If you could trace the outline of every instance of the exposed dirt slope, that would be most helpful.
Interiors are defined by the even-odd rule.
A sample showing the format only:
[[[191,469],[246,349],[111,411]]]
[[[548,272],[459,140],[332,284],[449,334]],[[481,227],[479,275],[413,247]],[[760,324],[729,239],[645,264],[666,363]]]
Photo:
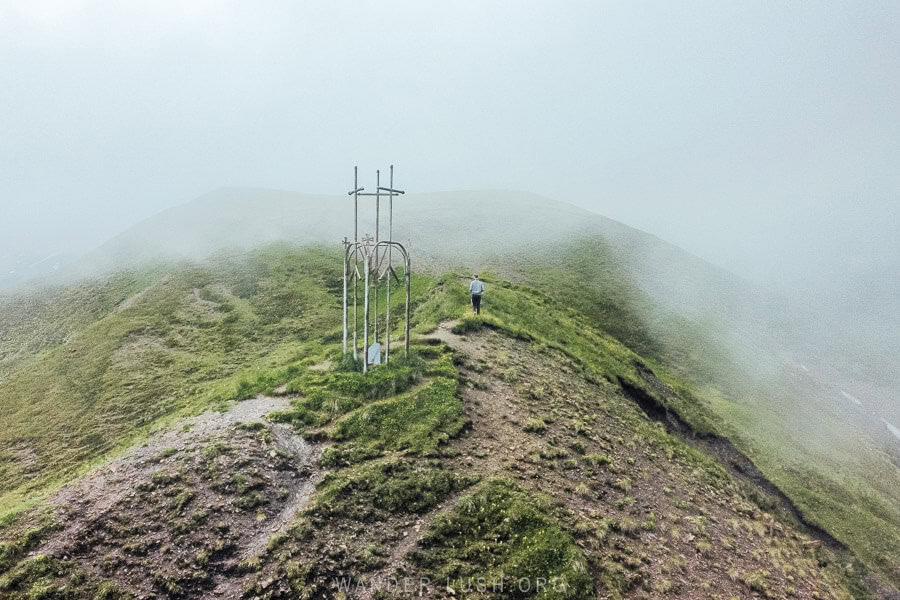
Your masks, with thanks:
[[[197,597],[208,594],[237,598],[240,594],[241,561],[262,552],[271,536],[284,529],[308,500],[317,480],[317,451],[286,425],[266,423],[265,414],[289,406],[288,399],[260,397],[239,403],[227,413],[208,413],[181,423],[176,429],[155,438],[56,494],[50,501],[59,529],[31,554],[44,555],[63,561],[62,579],[80,571],[85,578],[115,582],[115,587],[141,597]]]
[[[481,454],[472,464],[499,464],[523,486],[552,495],[566,510],[603,598],[631,591],[642,597],[725,598],[759,595],[769,597],[840,597],[837,587],[829,591],[828,577],[819,568],[829,558],[810,537],[782,525],[756,505],[710,459],[690,451],[649,422],[636,423],[637,414],[623,405],[627,398],[613,383],[584,381],[576,364],[552,351],[537,354],[530,345],[492,333],[460,338],[442,327],[437,337],[464,353],[469,360],[460,370],[468,382],[463,396],[482,427],[469,438],[455,441],[463,452]]]

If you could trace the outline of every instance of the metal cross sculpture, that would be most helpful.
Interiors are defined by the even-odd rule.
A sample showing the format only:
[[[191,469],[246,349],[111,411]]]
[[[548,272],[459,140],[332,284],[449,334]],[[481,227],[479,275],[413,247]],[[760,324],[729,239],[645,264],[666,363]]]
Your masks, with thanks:
[[[400,286],[401,280],[394,267],[393,249],[397,249],[402,262],[406,291],[405,314],[405,354],[409,355],[410,325],[410,305],[411,271],[409,254],[404,246],[392,239],[393,209],[393,197],[406,193],[393,188],[393,165],[390,166],[390,187],[382,187],[380,183],[380,171],[376,171],[376,192],[364,192],[365,188],[358,185],[358,169],[354,166],[354,188],[347,194],[354,196],[354,238],[352,243],[344,237],[343,318],[343,354],[348,354],[349,320],[349,284],[352,280],[353,314],[353,324],[352,328],[353,346],[352,350],[354,359],[358,359],[359,316],[358,311],[358,284],[362,281],[364,288],[362,337],[363,341],[363,372],[367,374],[369,367],[370,289],[373,293],[372,309],[374,313],[372,321],[373,346],[378,343],[378,295],[381,282],[386,283],[386,305],[384,323],[384,363],[389,362],[391,323],[390,318],[391,278]],[[358,230],[358,201],[359,197],[375,197],[375,237],[367,234],[360,241]],[[380,197],[389,198],[389,223],[387,240],[380,240]],[[359,272],[362,261],[363,273]]]

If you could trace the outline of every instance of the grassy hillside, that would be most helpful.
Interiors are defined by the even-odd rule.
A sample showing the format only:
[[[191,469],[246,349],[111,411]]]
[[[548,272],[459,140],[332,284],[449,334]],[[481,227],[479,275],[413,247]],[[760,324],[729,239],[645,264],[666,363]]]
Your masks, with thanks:
[[[221,254],[201,264],[166,264],[44,294],[59,301],[13,300],[7,305],[29,316],[28,327],[4,322],[0,403],[8,415],[0,429],[0,510],[10,536],[18,536],[44,496],[101,460],[186,417],[284,386],[298,397],[276,420],[292,424],[310,439],[331,441],[321,460],[328,473],[303,520],[255,565],[234,568],[252,589],[266,581],[253,575],[277,573],[283,585],[321,585],[328,573],[301,572],[348,526],[382,520],[396,524],[472,487],[471,499],[439,517],[408,560],[420,573],[465,580],[480,573],[515,572],[534,560],[553,577],[564,578],[579,597],[601,586],[620,594],[639,587],[658,595],[699,593],[703,577],[713,584],[716,559],[746,529],[764,528],[770,504],[749,492],[710,459],[646,420],[623,386],[642,389],[699,433],[727,433],[794,499],[808,520],[821,525],[871,566],[897,580],[900,515],[889,501],[898,484],[890,463],[865,466],[887,476],[871,483],[833,462],[817,462],[817,447],[798,444],[791,463],[784,462],[788,432],[758,418],[754,405],[727,400],[709,385],[730,363],[696,325],[671,317],[655,323],[644,317],[652,302],[622,273],[611,253],[592,246],[591,260],[568,248],[553,263],[520,266],[520,284],[487,275],[486,319],[461,321],[456,332],[484,337],[484,326],[504,333],[494,352],[475,361],[452,351],[417,347],[419,358],[361,380],[357,374],[311,367],[339,361],[340,285],[337,253],[327,249],[297,250],[281,244],[248,253]],[[840,588],[860,580],[863,566],[824,572],[815,586],[801,537],[771,543],[760,533],[758,548],[741,547],[731,582],[735,590],[784,595],[789,588],[842,598]],[[492,450],[511,464],[485,470],[473,482],[461,456],[481,458],[465,432],[476,419],[460,388],[459,361],[466,363],[464,389],[477,390],[482,371],[492,376],[484,385],[510,393],[518,432],[554,437],[549,447],[514,444]],[[462,274],[417,275],[413,285],[416,330],[420,336],[467,312]],[[554,492],[563,498],[591,497],[589,507],[534,499],[530,485],[561,473]],[[662,487],[701,492],[668,494],[652,484],[660,456],[677,462],[685,477]],[[650,549],[660,518],[676,549],[659,563]],[[373,539],[372,557],[335,560],[334,570],[358,569],[361,560],[379,564],[386,539]],[[515,531],[476,512],[480,505],[517,518]],[[490,563],[483,548],[511,536],[516,542]],[[650,387],[642,370],[650,368],[670,387],[664,397]],[[453,537],[474,521],[486,537],[480,541]],[[576,466],[584,488],[564,481]],[[541,531],[547,538],[530,547],[528,531]],[[568,396],[568,378],[589,387]],[[738,517],[745,502],[753,504],[748,524]],[[695,570],[686,543],[705,566]],[[730,513],[708,515],[714,506],[730,506]],[[788,518],[780,527],[804,529]],[[582,553],[589,578],[577,567]]]
[[[310,352],[304,341],[316,339],[340,322],[332,255],[309,251],[301,257],[282,248],[271,248],[237,260],[222,256],[212,266],[170,265],[153,270],[116,276],[107,281],[69,291],[53,290],[30,317],[30,336],[19,335],[12,323],[2,364],[8,371],[0,387],[0,401],[6,414],[0,437],[0,481],[0,508],[7,510],[59,479],[68,477],[103,454],[122,445],[162,419],[200,410],[242,397],[243,387],[258,368]],[[13,300],[13,304],[27,306],[25,300]]]

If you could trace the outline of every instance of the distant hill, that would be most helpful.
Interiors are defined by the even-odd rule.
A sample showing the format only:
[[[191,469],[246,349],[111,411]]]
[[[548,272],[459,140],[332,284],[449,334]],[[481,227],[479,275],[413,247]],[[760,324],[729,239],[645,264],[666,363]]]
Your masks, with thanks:
[[[252,248],[276,241],[336,244],[345,236],[353,237],[353,201],[351,196],[314,195],[266,189],[223,189],[203,196],[190,203],[169,209],[130,228],[103,245],[78,265],[81,270],[102,269],[137,264],[159,257],[201,259],[222,248]],[[576,233],[601,230],[623,241],[634,235],[650,236],[585,210],[529,193],[508,191],[460,191],[405,195],[394,199],[394,238],[410,246],[420,264],[477,268],[490,264],[492,258],[517,252],[522,249],[565,239]],[[359,235],[375,233],[375,198],[364,197],[359,200]],[[388,201],[386,197],[381,203],[381,238],[386,237],[388,226]]]
[[[448,268],[470,271],[493,271],[505,275],[520,275],[578,241],[589,241],[580,251],[586,257],[599,256],[600,246],[617,267],[616,278],[626,277],[661,305],[693,319],[747,320],[748,312],[765,304],[764,295],[744,280],[650,234],[570,204],[521,191],[491,190],[408,194],[394,199],[394,239],[409,246],[413,259],[413,269],[440,272]],[[160,260],[201,260],[223,249],[251,249],[275,242],[338,245],[344,236],[353,236],[353,201],[351,196],[314,195],[268,189],[230,188],[209,193],[188,204],[171,208],[128,229],[58,274],[60,278],[85,277]],[[375,233],[375,198],[365,197],[359,200],[359,236]],[[380,233],[386,238],[388,226],[388,200],[382,199]]]

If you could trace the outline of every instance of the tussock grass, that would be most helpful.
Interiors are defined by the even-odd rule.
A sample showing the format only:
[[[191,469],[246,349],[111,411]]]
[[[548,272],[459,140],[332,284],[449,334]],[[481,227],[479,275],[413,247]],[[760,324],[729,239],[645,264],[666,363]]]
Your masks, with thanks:
[[[456,381],[441,376],[431,380],[421,387],[403,395],[373,402],[363,406],[337,421],[333,435],[336,440],[353,440],[360,444],[373,444],[379,449],[394,450],[405,450],[419,454],[433,454],[439,445],[458,433],[465,425],[461,404],[456,397]]]
[[[359,521],[384,520],[380,513],[419,513],[433,508],[449,494],[470,487],[477,479],[442,470],[428,463],[395,457],[391,457],[362,465],[358,467],[330,474],[323,483],[318,492],[316,506],[309,512],[319,516],[339,516],[343,518],[354,518]]]
[[[415,559],[435,581],[450,581],[450,586],[460,590],[473,588],[480,577],[487,582],[487,593],[502,597],[516,594],[543,599],[596,597],[593,580],[588,572],[586,559],[569,534],[561,529],[548,503],[527,493],[511,482],[500,479],[491,479],[460,501],[452,513],[438,518],[422,541],[423,549],[415,554]],[[505,587],[505,592],[495,593],[494,582]],[[523,581],[530,584],[527,591],[519,591]],[[542,587],[538,589],[538,577],[542,578]]]

